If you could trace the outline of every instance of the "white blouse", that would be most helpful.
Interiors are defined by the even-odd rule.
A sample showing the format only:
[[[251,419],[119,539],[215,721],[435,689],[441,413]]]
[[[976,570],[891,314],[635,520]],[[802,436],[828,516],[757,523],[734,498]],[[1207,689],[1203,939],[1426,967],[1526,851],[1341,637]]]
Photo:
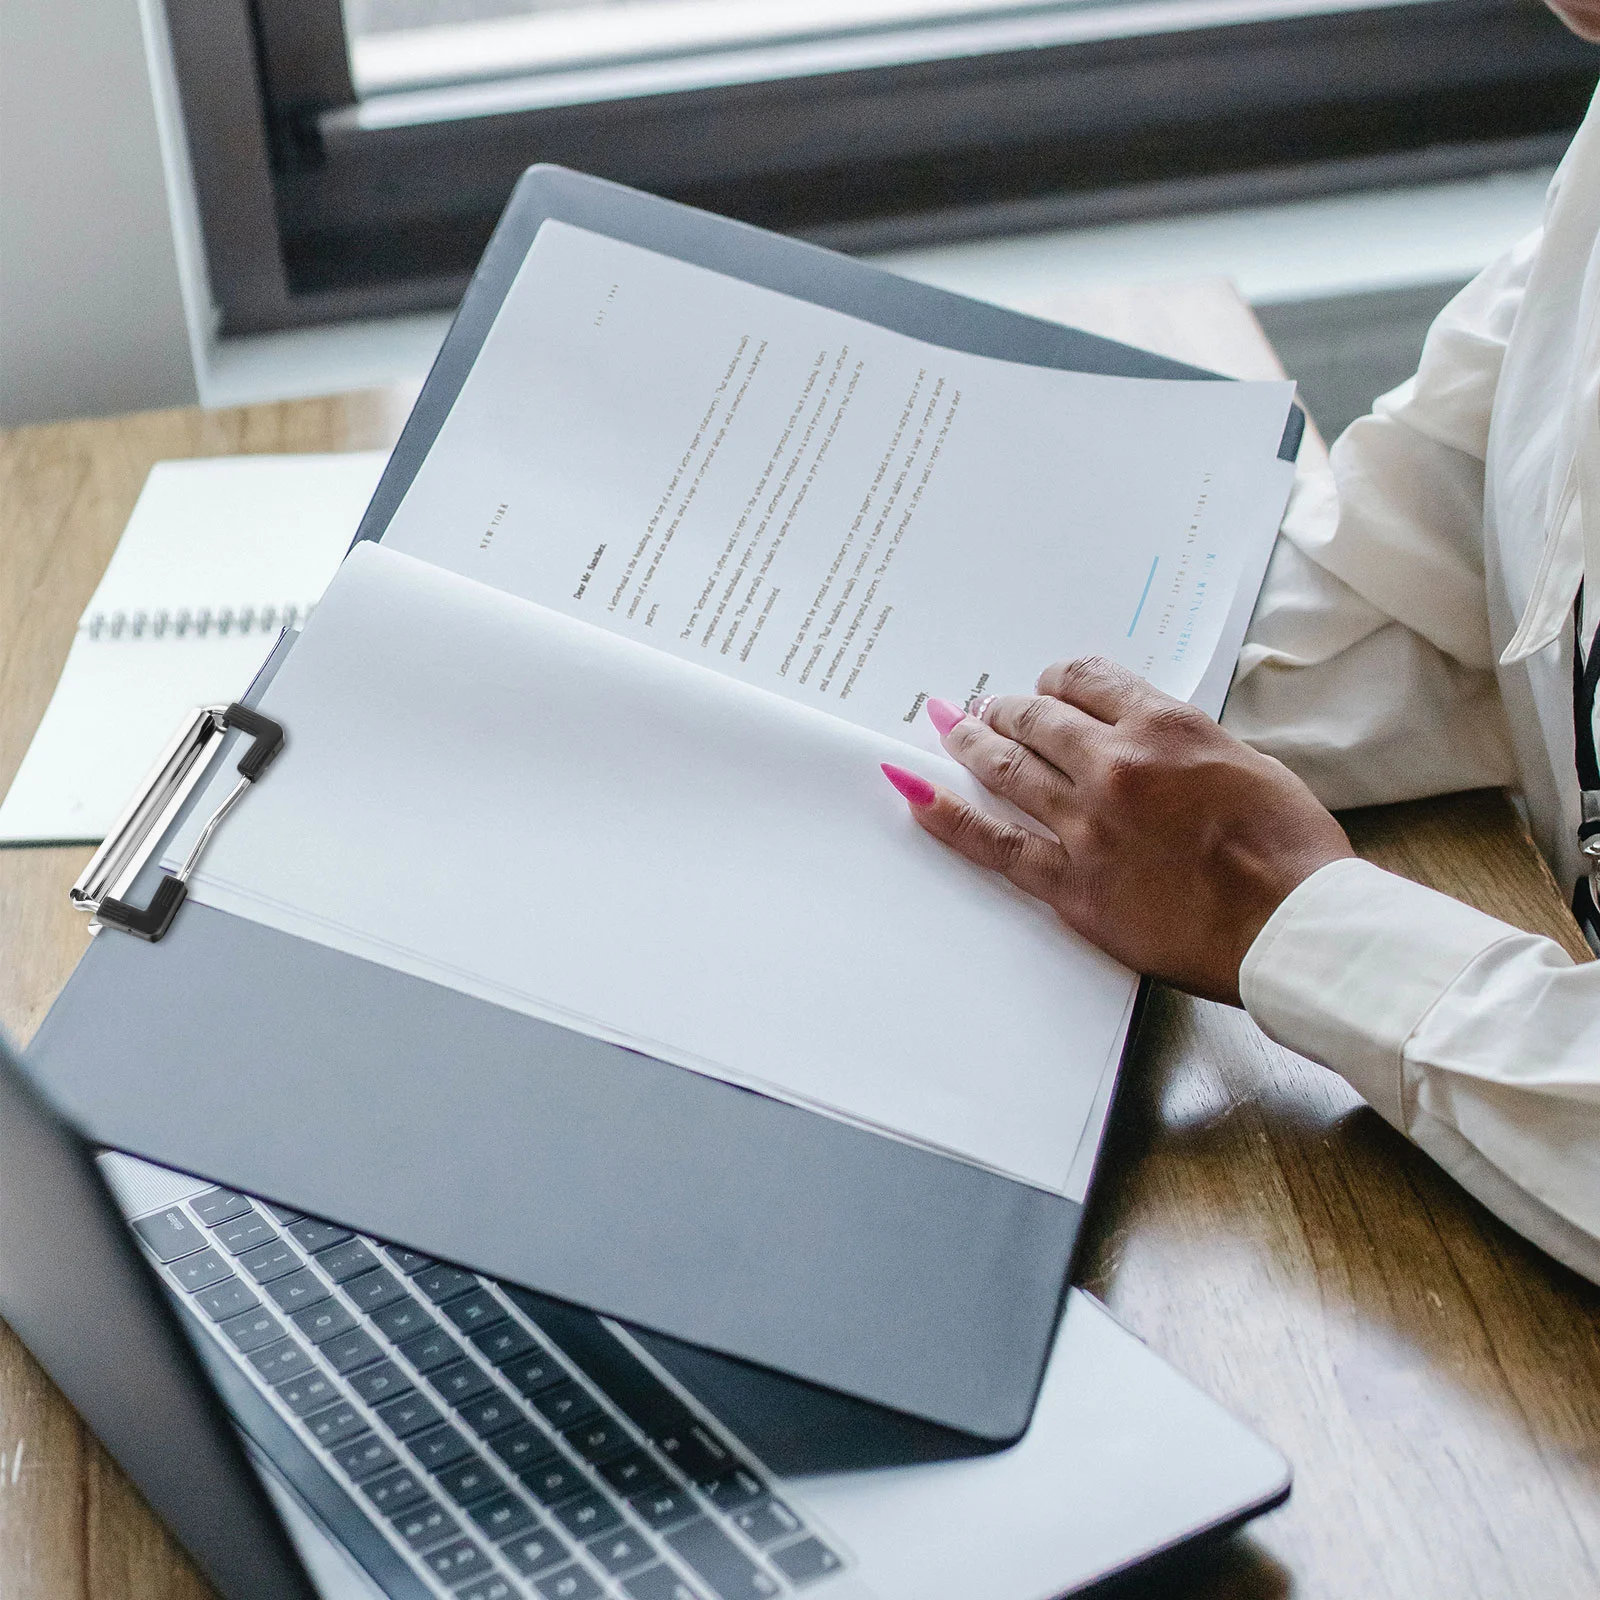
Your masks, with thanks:
[[[1600,96],[1553,180],[1541,228],[1460,292],[1430,330],[1418,373],[1344,433],[1332,450],[1332,472],[1305,471],[1297,484],[1223,720],[1233,733],[1287,762],[1330,808],[1379,803],[1483,786],[1512,785],[1524,795],[1533,835],[1565,890],[1582,874],[1572,715],[1572,617],[1582,581],[1593,634],[1600,586]],[[1242,999],[1259,1026],[1282,1044],[1338,1070],[1382,1115],[1431,1154],[1488,1207],[1560,1260],[1600,1282],[1600,963],[1576,966],[1559,947],[1359,861],[1326,866],[1288,897],[1253,944],[1241,972]]]

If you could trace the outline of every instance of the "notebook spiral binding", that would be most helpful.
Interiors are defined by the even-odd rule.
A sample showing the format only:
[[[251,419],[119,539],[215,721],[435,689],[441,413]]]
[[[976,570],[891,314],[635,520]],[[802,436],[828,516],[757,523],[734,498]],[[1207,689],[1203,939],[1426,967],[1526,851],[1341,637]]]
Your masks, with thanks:
[[[301,626],[314,607],[293,602],[280,606],[209,607],[101,612],[92,613],[80,626],[89,639],[204,638],[213,636],[276,635],[281,629]]]

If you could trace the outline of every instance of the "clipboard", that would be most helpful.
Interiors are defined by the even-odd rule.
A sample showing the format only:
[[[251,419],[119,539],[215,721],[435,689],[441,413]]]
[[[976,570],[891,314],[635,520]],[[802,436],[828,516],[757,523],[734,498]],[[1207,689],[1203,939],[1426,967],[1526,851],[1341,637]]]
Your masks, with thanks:
[[[995,1444],[1016,1439],[1027,1426],[1065,1293],[1084,1204],[977,1167],[657,1060],[198,904],[174,906],[155,939],[109,929],[91,944],[28,1053],[34,1076],[90,1139],[238,1187],[657,1331]],[[543,165],[519,181],[356,536],[379,541],[450,411],[541,223],[552,217],[956,349],[1067,370],[1150,377],[1217,377],[1127,346],[920,285],[839,255],[582,175]],[[155,862],[199,796],[171,791],[144,806],[143,862],[118,900],[137,910],[175,892]],[[248,715],[220,728],[206,761],[250,758]],[[1255,596],[1246,582],[1218,655],[1228,673]],[[286,635],[235,712],[247,713],[294,644]],[[1295,408],[1278,455],[1293,460],[1303,419]]]

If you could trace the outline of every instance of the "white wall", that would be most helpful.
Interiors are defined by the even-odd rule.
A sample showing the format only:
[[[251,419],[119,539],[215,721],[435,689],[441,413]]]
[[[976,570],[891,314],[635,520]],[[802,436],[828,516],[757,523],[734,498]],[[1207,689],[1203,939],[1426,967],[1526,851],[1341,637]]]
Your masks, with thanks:
[[[200,271],[188,169],[174,110],[165,28],[157,0],[0,0],[0,426],[191,402],[197,398],[195,354],[208,340],[208,298]]]

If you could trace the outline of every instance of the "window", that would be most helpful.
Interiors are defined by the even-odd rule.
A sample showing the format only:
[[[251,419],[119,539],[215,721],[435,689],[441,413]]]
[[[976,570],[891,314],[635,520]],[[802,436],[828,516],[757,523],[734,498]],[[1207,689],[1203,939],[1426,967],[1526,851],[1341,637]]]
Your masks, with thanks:
[[[344,0],[167,0],[214,285],[226,331],[238,332],[452,304],[463,286],[519,171],[550,160],[847,248],[1207,206],[1547,160],[1583,115],[1600,59],[1533,0],[1107,0],[1022,4],[1000,0]]]
[[[900,58],[917,47],[906,35],[934,23],[971,22],[1007,15],[1017,20],[1061,6],[1018,6],[1015,0],[481,0],[351,0],[346,9],[354,87],[360,97],[425,86],[620,66],[653,66],[652,81],[665,82],[661,69],[670,60],[688,68],[687,82],[754,70],[770,74],[775,63],[756,64],[755,53],[791,50],[789,71],[805,70],[803,57],[820,49],[864,63],[868,53]]]

